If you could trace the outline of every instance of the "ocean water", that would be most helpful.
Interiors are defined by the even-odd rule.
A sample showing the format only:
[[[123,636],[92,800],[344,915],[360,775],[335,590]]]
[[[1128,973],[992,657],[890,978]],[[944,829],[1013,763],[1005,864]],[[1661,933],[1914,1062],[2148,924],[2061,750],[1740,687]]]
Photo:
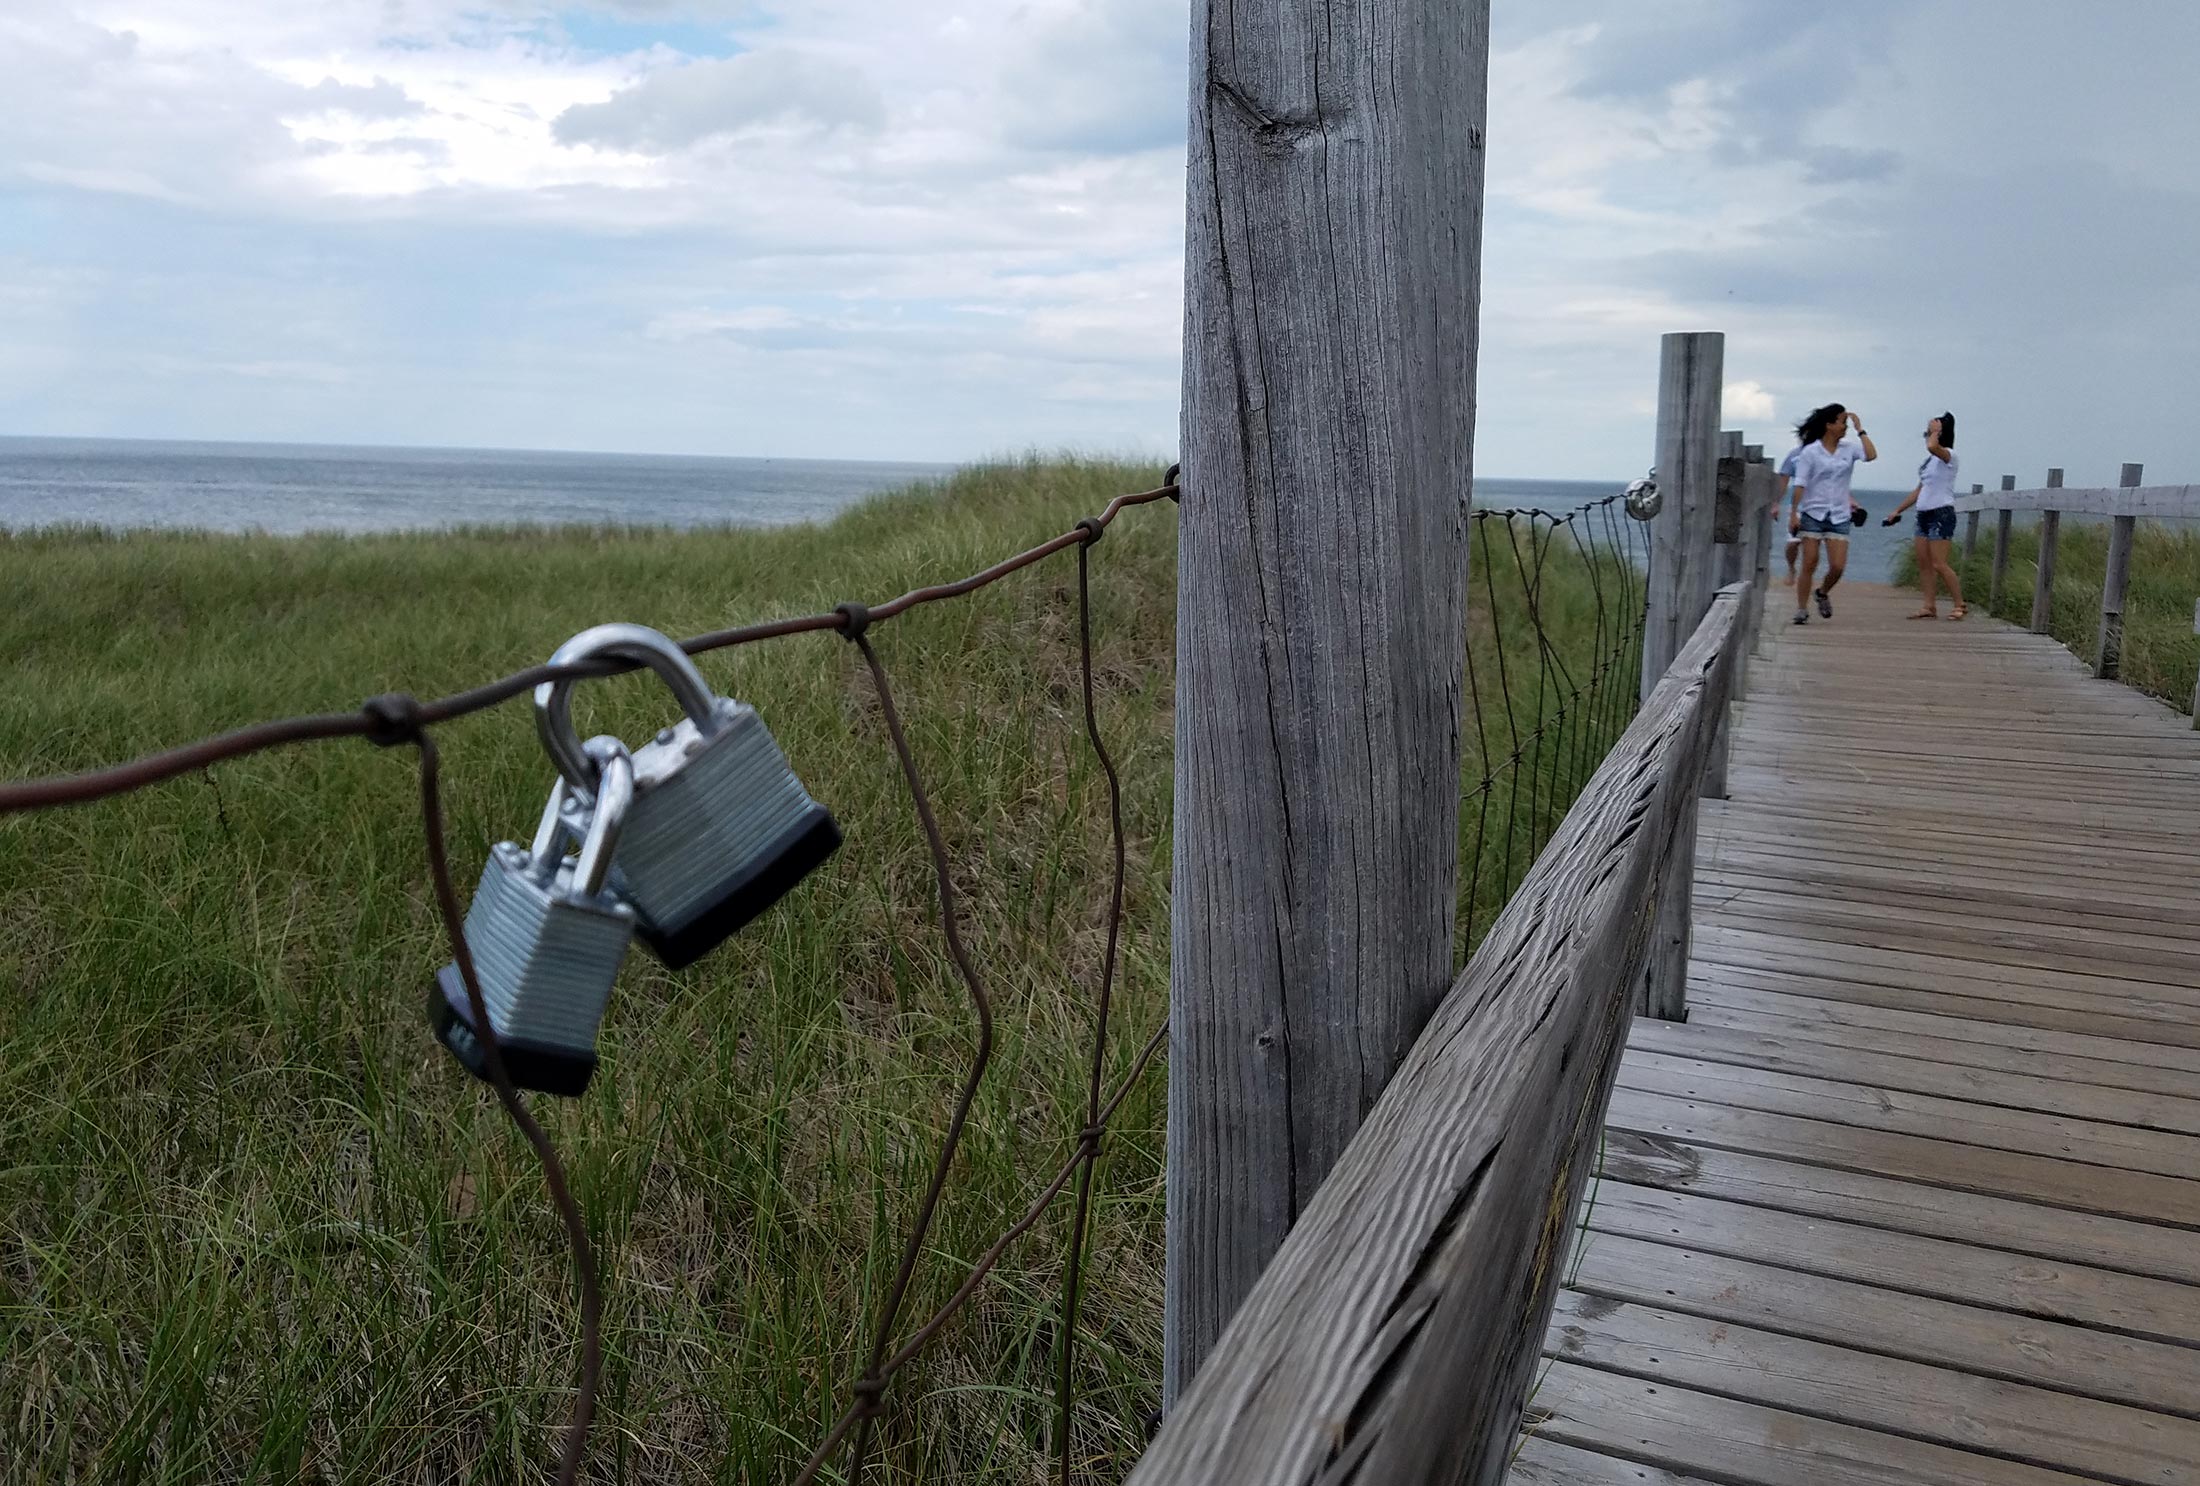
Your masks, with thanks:
[[[0,529],[78,522],[113,528],[368,532],[480,524],[777,525],[826,518],[871,494],[949,472],[951,465],[473,450],[0,437]]]
[[[0,530],[74,522],[114,528],[369,532],[481,524],[778,525],[826,518],[872,494],[950,472],[940,464],[445,449],[0,437]],[[1562,512],[1613,494],[1626,482],[1483,477],[1475,482],[1476,505]],[[1852,544],[1852,573],[1882,579],[1907,533],[1878,528],[1876,522]],[[1890,509],[1898,494],[1859,493],[1875,513]]]

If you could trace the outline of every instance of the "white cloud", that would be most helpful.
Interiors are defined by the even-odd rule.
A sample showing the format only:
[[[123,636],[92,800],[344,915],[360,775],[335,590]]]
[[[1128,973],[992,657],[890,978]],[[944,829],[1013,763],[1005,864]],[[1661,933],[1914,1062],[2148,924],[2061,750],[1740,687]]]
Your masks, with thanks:
[[[557,116],[552,133],[561,145],[590,145],[647,153],[669,153],[715,138],[770,124],[877,129],[885,122],[885,105],[877,89],[858,68],[798,51],[775,50],[689,63],[657,71],[601,102],[576,105]]]
[[[1728,421],[1746,421],[1761,425],[1770,425],[1776,417],[1776,404],[1772,393],[1756,380],[1726,381],[1723,390],[1723,414]]]

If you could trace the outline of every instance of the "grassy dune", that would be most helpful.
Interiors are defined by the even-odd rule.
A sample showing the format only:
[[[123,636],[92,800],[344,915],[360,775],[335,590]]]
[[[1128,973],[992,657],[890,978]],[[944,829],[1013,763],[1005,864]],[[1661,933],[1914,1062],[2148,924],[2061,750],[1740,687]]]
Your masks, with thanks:
[[[446,952],[423,875],[412,755],[351,742],[288,748],[96,806],[0,820],[0,1480],[533,1480],[565,1415],[577,1344],[567,1258],[531,1159],[490,1099],[429,1041],[419,1000]],[[783,1481],[843,1404],[973,1042],[963,995],[935,931],[925,855],[860,658],[833,636],[808,636],[705,659],[713,683],[756,704],[848,839],[835,860],[720,952],[679,974],[632,955],[603,1030],[604,1065],[585,1099],[536,1105],[568,1160],[606,1275],[606,1361],[593,1476],[648,1481]],[[564,530],[302,539],[60,531],[0,538],[0,777],[82,768],[271,714],[345,709],[385,689],[435,695],[538,660],[564,635],[611,617],[686,633],[961,576],[1155,478],[1152,468],[1057,462],[993,467],[862,507],[830,525],[775,531]],[[1106,796],[1078,712],[1073,557],[874,631],[947,832],[971,944],[997,1005],[998,1048],[909,1313],[927,1315],[1071,1149],[1105,926]],[[1124,775],[1131,874],[1111,1078],[1165,1015],[1175,516],[1167,505],[1127,513],[1092,556],[1101,722]],[[883,1431],[888,1480],[1036,1481],[1048,1446],[1065,1204],[1030,1235],[898,1390]],[[1158,1066],[1119,1114],[1101,1171],[1081,1354],[1080,1452],[1110,1476],[1137,1451],[1159,1384],[1163,1082]],[[1600,633],[1585,561],[1554,549],[1544,579],[1545,651],[1499,542],[1470,627],[1487,695],[1500,649],[1515,673],[1513,733],[1551,714],[1525,687],[1569,659],[1584,679],[1617,638],[1618,572],[1601,564],[1611,617]],[[452,852],[468,891],[492,840],[528,834],[550,777],[522,703],[441,728]],[[1610,702],[1489,795],[1511,822],[1511,880],[1626,713]],[[644,676],[587,685],[581,726],[644,737],[668,704]],[[1485,811],[1482,879],[1462,896],[1483,920],[1507,887]],[[1482,772],[1471,718],[1467,781]]]
[[[2196,671],[2200,669],[2200,637],[2193,632],[2193,604],[2200,595],[2200,534],[2188,524],[2142,523],[2137,527],[2127,586],[2121,679],[2187,714],[2192,708]],[[2065,518],[2058,535],[2051,633],[2088,662],[2095,660],[2109,526],[2105,523],[2077,523]],[[2029,624],[2039,545],[2036,525],[2019,524],[2012,527],[2008,570],[1996,616],[2020,624]],[[1990,514],[1982,518],[1979,550],[1958,567],[1967,596],[1984,609],[1990,588],[1994,522]],[[1897,582],[1915,583],[1915,556],[1906,552],[1899,560]]]

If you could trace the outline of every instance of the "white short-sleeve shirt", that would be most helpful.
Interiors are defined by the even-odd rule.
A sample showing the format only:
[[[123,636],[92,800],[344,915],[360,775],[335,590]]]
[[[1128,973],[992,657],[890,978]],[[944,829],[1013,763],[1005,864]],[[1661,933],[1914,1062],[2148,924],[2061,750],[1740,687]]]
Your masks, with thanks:
[[[1960,462],[1951,449],[1945,462],[1928,452],[1919,470],[1919,492],[1914,508],[1921,512],[1949,507],[1955,503],[1955,485]]]
[[[1851,509],[1851,486],[1854,466],[1865,457],[1860,443],[1845,441],[1830,453],[1816,441],[1798,447],[1792,479],[1802,490],[1799,507],[1800,513],[1832,520],[1847,520]]]

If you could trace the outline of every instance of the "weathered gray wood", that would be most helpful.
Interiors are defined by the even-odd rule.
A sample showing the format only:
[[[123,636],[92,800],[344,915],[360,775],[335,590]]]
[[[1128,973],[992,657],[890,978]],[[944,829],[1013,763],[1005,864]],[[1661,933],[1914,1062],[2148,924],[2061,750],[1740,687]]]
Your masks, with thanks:
[[[1772,1257],[1785,1268],[1719,1253],[1663,1235],[1624,1236],[1600,1231],[1592,1236],[1568,1288],[1592,1296],[1808,1338],[1820,1342],[2186,1417],[2200,1409],[2200,1349],[1905,1292],[1818,1274],[1813,1234],[1798,1233],[1799,1247]]]
[[[1536,1399],[1536,1437],[1645,1462],[1645,1469],[1696,1473],[1729,1486],[2086,1486],[2082,1477],[1817,1417],[1559,1361],[1551,1366]]]
[[[2124,611],[2136,517],[2122,514],[2114,516],[2105,565],[2100,622],[2097,636],[2095,674],[2102,679],[2118,679],[2124,632]],[[2126,489],[2139,489],[2144,467],[2137,463],[2123,464],[2119,486]]]
[[[2129,1486],[2200,1480],[2200,1422],[1998,1380],[1646,1306],[1602,1302],[1571,1294],[1561,1297],[1551,1356],[1785,1409],[1805,1410],[1871,1428],[1966,1449],[1986,1435],[2008,1456]]]
[[[2192,727],[2200,731],[2200,676],[2196,676],[2195,690],[2192,708]],[[2194,630],[2196,634],[2200,634],[2200,600],[2195,601]]]
[[[1198,0],[1192,22],[1180,558],[1168,1138],[1165,1398],[1178,1395],[1388,1081],[1451,980],[1467,544],[1464,507],[1472,476],[1488,34],[1488,0],[1433,7],[1392,0],[1346,0],[1323,10],[1298,0]]]
[[[1976,558],[1978,551],[1978,537],[1982,510],[1976,506],[1967,511],[1962,560],[1966,565]],[[1984,485],[1973,483],[1971,495],[1977,496],[1983,493]]]
[[[1989,611],[1998,608],[2004,590],[2011,542],[2012,512],[2006,505],[1998,508],[1994,551],[1989,598]],[[2015,475],[2005,473],[2001,478],[2001,492],[2005,495],[2015,489]]]
[[[2012,486],[2004,491],[1958,497],[1958,510],[1990,510],[2004,508],[2025,512],[2053,508],[2064,512],[2094,516],[2129,516],[2145,519],[2176,520],[2200,519],[2200,485],[2175,485],[2128,487],[2042,487],[2019,490]]]
[[[1324,1185],[1134,1472],[1132,1483],[1284,1486],[1355,1472],[1358,1481],[1501,1482],[1522,1418],[1579,1194],[1594,1163],[1612,1073],[1661,893],[1665,853],[1732,676],[1741,594],[1724,591],[1660,685],[1599,768]]]
[[[1807,1266],[1809,1272],[1909,1294],[1929,1296],[2187,1347],[2200,1341],[2200,1289],[2168,1280],[2096,1267],[2061,1256],[2051,1258],[1992,1247],[1983,1235],[1975,1241],[1930,1236],[1830,1218],[1808,1204],[1793,1211],[1620,1181],[1608,1169],[1585,1220],[1591,1231],[1587,1252],[1594,1254],[1600,1234],[1619,1235],[1760,1262]],[[1752,1194],[1787,1201],[1779,1187],[1751,1187]],[[1814,1180],[1807,1168],[1788,1168],[1802,1181]],[[1936,1194],[1919,1190],[1918,1199],[1928,1203]],[[2200,1402],[2200,1390],[2192,1391],[2187,1406]],[[2200,1346],[2188,1354],[2200,1367]],[[2066,1215],[2048,1213],[2049,1221],[2068,1220]]]
[[[1752,510],[1748,505],[1747,462],[1743,455],[1743,433],[1728,429],[1719,435],[1713,540],[1716,580],[1720,587],[1747,582]],[[1731,733],[1730,717],[1722,717],[1707,754],[1701,789],[1703,794],[1722,799],[1726,794],[1726,769]],[[1750,633],[1749,601],[1746,596],[1739,628],[1745,657]],[[1738,694],[1745,660],[1738,656],[1735,690]]]
[[[2060,513],[2058,508],[2042,507],[2037,532],[2038,541],[2034,591],[2029,626],[2032,633],[2045,634],[2050,631],[2052,615],[2052,596]],[[2059,468],[2050,468],[2045,485],[2051,490],[2061,490],[2064,472]]]
[[[1657,467],[1666,502],[1652,529],[1641,681],[1647,697],[1699,620],[1711,594],[1716,558],[1714,538],[1719,461],[1724,336],[1715,332],[1666,334],[1661,343]],[[1636,1000],[1638,1012],[1673,1020],[1685,1020],[1685,977],[1690,929],[1686,888],[1666,897]],[[1674,881],[1684,885],[1691,881],[1695,839],[1694,789],[1681,811],[1666,870]]]
[[[1663,494],[1663,507],[1650,526],[1651,547],[1646,587],[1645,633],[1641,653],[1640,695],[1646,700],[1697,626],[1715,588],[1713,533],[1716,503],[1719,419],[1723,380],[1724,335],[1718,332],[1668,333],[1661,342],[1656,458],[1657,480]]]

